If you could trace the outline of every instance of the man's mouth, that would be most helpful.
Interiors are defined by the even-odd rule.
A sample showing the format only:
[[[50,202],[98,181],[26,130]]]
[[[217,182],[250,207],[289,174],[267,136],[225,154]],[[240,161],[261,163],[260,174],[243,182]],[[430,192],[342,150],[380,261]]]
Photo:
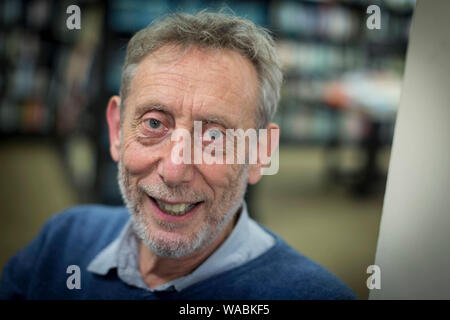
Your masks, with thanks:
[[[150,197],[155,203],[159,208],[160,210],[169,215],[176,216],[181,216],[185,215],[193,209],[198,205],[202,203],[202,202],[191,203],[187,202],[183,202],[171,204],[161,200],[151,197]]]

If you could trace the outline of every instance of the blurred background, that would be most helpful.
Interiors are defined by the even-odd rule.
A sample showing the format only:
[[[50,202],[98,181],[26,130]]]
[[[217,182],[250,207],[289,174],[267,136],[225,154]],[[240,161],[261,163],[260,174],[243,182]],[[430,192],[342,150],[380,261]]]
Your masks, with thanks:
[[[280,106],[275,121],[281,126],[280,167],[278,174],[264,177],[261,182],[250,188],[247,197],[251,216],[280,235],[291,245],[333,272],[352,288],[361,300],[368,297],[366,268],[374,261],[397,105],[399,101],[411,18],[416,2],[412,0],[378,1],[349,0],[345,1],[264,1],[126,0],[104,1],[5,0],[0,5],[0,269],[16,251],[31,241],[49,217],[70,206],[85,203],[100,203],[117,206],[122,203],[116,180],[116,166],[110,158],[105,113],[108,98],[119,91],[121,70],[127,42],[134,33],[156,18],[171,12],[195,12],[207,8],[214,12],[224,6],[273,32],[284,68],[285,79]],[[81,8],[81,30],[68,30],[66,8],[75,3]],[[381,29],[369,30],[366,25],[368,5],[377,4],[381,10]]]

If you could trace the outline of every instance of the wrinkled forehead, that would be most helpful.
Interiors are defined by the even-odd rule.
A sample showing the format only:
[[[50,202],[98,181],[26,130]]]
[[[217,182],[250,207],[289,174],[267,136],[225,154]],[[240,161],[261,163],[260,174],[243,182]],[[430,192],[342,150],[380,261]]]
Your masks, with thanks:
[[[184,49],[179,46],[169,45],[157,50],[144,58],[137,67],[131,83],[128,101],[133,105],[140,105],[149,100],[159,99],[163,98],[165,103],[175,106],[193,106],[200,105],[220,107],[228,112],[240,112],[240,116],[256,118],[256,109],[258,93],[258,78],[256,70],[251,62],[239,53],[229,49],[220,49],[200,48],[193,46]]]

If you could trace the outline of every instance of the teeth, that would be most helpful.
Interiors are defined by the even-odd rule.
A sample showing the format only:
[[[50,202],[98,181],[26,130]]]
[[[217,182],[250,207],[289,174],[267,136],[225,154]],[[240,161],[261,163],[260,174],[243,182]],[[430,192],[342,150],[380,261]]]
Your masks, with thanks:
[[[171,205],[155,199],[159,207],[165,212],[172,215],[180,216],[184,214],[195,206],[195,205],[187,203],[186,203]]]

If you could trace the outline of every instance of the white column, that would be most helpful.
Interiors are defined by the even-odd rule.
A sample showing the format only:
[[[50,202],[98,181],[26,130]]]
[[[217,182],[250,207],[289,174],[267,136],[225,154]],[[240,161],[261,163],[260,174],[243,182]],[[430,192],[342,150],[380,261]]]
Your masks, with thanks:
[[[402,93],[396,125],[394,139],[375,263],[381,268],[381,290],[371,289],[370,299],[450,299],[450,293],[450,1],[444,0],[434,1],[418,1],[414,15],[411,31]]]

